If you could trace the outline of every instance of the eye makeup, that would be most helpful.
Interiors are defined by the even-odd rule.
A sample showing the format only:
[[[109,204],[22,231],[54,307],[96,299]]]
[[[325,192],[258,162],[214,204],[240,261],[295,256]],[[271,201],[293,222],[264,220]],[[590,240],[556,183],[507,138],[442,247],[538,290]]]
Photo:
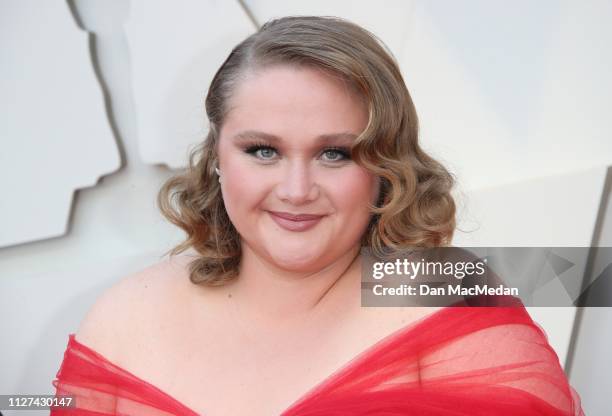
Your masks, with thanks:
[[[244,152],[262,160],[272,160],[275,158],[269,157],[264,157],[258,156],[258,152],[262,151],[266,152],[271,151],[278,155],[278,150],[273,146],[268,143],[261,141],[256,141],[249,143],[245,143],[241,146]],[[328,159],[323,161],[331,163],[347,161],[351,159],[351,150],[349,147],[341,146],[329,146],[321,149],[320,155],[323,155],[331,153],[336,153],[340,157],[335,159]]]

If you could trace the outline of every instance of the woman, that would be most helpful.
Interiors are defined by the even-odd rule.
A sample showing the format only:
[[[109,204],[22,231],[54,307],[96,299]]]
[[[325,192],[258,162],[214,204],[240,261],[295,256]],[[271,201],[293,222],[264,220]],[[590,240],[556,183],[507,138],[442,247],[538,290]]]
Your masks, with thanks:
[[[416,112],[394,59],[368,31],[337,18],[289,17],[269,22],[235,48],[213,78],[205,103],[211,132],[191,159],[189,171],[166,182],[159,195],[160,208],[169,220],[186,231],[187,240],[173,250],[171,258],[119,282],[99,299],[70,341],[55,382],[58,394],[74,394],[78,409],[54,410],[51,414],[208,415],[423,415],[526,414],[581,415],[579,403],[542,331],[531,320],[523,308],[362,308],[360,304],[361,250],[364,246],[380,254],[409,247],[431,247],[448,245],[455,226],[455,205],[450,195],[453,177],[418,146]]]

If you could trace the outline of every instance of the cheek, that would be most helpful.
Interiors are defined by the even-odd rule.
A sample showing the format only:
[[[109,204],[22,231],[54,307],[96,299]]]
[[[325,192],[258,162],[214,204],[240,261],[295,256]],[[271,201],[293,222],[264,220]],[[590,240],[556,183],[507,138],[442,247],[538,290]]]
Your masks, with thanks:
[[[221,186],[225,207],[228,214],[233,223],[239,224],[244,221],[243,217],[252,207],[260,202],[262,198],[262,185],[252,173],[245,167],[240,164],[234,164],[226,163],[223,172],[223,177]]]
[[[362,168],[356,167],[346,171],[346,173],[337,178],[331,192],[338,207],[342,207],[350,214],[364,213],[369,213],[367,206],[368,203],[375,203],[378,195],[379,189],[378,182],[374,175]]]
[[[232,172],[224,182],[222,186],[224,197],[234,203],[238,203],[241,205],[248,205],[253,202],[253,200],[257,198],[260,192],[261,184],[260,182],[254,179],[254,175],[243,175],[239,172]]]

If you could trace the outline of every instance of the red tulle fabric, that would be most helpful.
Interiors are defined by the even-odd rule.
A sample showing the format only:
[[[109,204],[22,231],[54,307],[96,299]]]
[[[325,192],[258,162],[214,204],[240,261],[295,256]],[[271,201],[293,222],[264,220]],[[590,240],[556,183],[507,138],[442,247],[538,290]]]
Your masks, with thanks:
[[[524,307],[446,307],[391,334],[354,358],[283,411],[281,416],[392,415],[500,415],[567,415],[576,416],[583,415],[578,395],[568,383],[555,352],[548,343],[545,333],[530,317]],[[71,333],[62,364],[53,383],[57,395],[75,395],[76,407],[72,409],[53,409],[50,415],[194,415],[198,414],[152,385],[115,365],[96,352],[79,343]]]

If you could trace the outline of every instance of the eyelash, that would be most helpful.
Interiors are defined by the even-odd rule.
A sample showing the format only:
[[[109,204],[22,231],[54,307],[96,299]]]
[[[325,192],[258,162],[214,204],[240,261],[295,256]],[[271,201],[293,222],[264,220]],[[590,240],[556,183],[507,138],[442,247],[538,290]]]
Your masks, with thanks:
[[[331,151],[338,153],[341,157],[340,159],[329,161],[332,162],[338,162],[348,160],[350,160],[350,149],[343,147],[337,147],[334,146],[323,149],[322,154]],[[252,143],[254,144],[247,145],[244,150],[246,154],[247,153],[252,155],[256,157],[255,153],[260,150],[272,150],[277,153],[278,153],[277,149],[267,144],[263,143]],[[272,160],[270,159],[260,159],[263,160]]]

